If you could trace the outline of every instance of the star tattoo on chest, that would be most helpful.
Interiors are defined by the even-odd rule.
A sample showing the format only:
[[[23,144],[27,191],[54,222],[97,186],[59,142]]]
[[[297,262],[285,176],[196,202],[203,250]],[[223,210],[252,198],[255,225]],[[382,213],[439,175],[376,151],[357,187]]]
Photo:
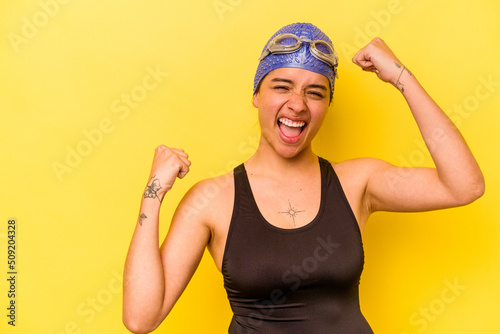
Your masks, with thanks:
[[[279,212],[277,213],[284,214],[288,214],[292,219],[295,228],[296,225],[295,218],[298,214],[298,213],[305,212],[305,210],[299,210],[292,206],[290,202],[289,200],[289,206],[286,211]]]

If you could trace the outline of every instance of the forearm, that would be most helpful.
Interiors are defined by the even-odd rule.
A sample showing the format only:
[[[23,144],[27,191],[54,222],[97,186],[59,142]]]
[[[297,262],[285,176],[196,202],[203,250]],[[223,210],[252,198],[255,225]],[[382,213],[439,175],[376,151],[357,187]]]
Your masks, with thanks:
[[[401,74],[395,84],[406,100],[434,162],[440,182],[451,192],[462,198],[466,202],[480,196],[484,190],[484,179],[479,167],[466,142],[457,128],[442,110],[432,99],[423,88],[411,72],[401,66]]]
[[[123,318],[124,322],[129,329],[138,331],[138,329],[154,329],[161,320],[161,313],[165,292],[165,281],[163,267],[160,254],[159,245],[159,215],[161,202],[159,198],[150,198],[144,197],[142,200],[139,215],[126,260],[124,273]]]
[[[379,162],[371,163],[367,177],[365,204],[372,211],[422,211],[453,207],[468,204],[482,195],[484,191],[484,180],[480,168],[459,131],[437,104],[433,101],[416,79],[402,64],[382,39],[376,38],[357,52],[352,61],[366,71],[377,73],[378,78],[385,82],[389,82],[400,91],[406,100],[434,162],[436,168],[406,168]]]
[[[146,333],[155,329],[166,316],[185,286],[188,280],[184,284],[172,283],[170,272],[183,270],[183,265],[175,261],[176,257],[175,250],[168,261],[162,259],[169,257],[159,248],[159,218],[160,206],[164,196],[172,187],[176,179],[184,177],[189,171],[190,162],[186,153],[181,149],[168,147],[163,144],[156,148],[148,184],[144,192],[138,219],[126,259],[124,274],[123,321],[127,328],[136,333]],[[167,262],[169,266],[169,288],[167,288],[167,280],[164,273],[167,272]],[[165,295],[168,291],[170,298]]]

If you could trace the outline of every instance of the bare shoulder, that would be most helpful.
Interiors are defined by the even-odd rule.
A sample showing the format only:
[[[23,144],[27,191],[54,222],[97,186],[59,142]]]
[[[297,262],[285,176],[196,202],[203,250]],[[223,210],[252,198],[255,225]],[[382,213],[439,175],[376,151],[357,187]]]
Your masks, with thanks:
[[[195,184],[186,194],[177,209],[175,215],[178,219],[189,225],[194,224],[194,228],[205,230],[208,234],[207,246],[214,260],[216,267],[221,271],[223,253],[232,215],[234,203],[234,181],[233,170],[223,175],[203,180]]]
[[[234,197],[234,183],[233,172],[231,171],[222,175],[202,180],[196,183],[185,195],[176,211],[176,215],[185,219],[195,220],[204,223],[213,229],[213,223],[221,220],[224,213],[231,211]]]
[[[330,162],[340,179],[345,182],[366,183],[369,178],[371,174],[388,168],[392,166],[391,164],[383,160],[375,158],[364,157],[362,158],[356,158],[347,160],[340,162]]]

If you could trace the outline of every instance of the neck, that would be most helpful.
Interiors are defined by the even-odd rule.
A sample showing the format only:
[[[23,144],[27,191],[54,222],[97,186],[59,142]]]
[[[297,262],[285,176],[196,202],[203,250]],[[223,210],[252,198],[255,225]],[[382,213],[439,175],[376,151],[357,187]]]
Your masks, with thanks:
[[[292,174],[300,173],[300,174],[309,172],[313,169],[317,168],[318,164],[318,158],[313,152],[311,147],[309,146],[294,156],[289,158],[282,156],[271,148],[260,144],[254,155],[245,162],[245,166],[249,172],[261,174],[273,173],[273,175],[279,175],[284,176]]]

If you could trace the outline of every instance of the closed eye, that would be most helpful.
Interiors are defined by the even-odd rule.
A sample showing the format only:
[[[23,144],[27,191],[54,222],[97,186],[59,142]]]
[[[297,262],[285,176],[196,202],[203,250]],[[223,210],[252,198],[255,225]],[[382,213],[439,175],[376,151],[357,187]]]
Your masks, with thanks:
[[[312,97],[321,99],[325,97],[324,96],[322,93],[314,91],[310,91],[309,93],[308,91],[308,95],[312,96]]]
[[[273,89],[281,91],[288,91],[289,89],[289,87],[285,86],[274,86]]]

